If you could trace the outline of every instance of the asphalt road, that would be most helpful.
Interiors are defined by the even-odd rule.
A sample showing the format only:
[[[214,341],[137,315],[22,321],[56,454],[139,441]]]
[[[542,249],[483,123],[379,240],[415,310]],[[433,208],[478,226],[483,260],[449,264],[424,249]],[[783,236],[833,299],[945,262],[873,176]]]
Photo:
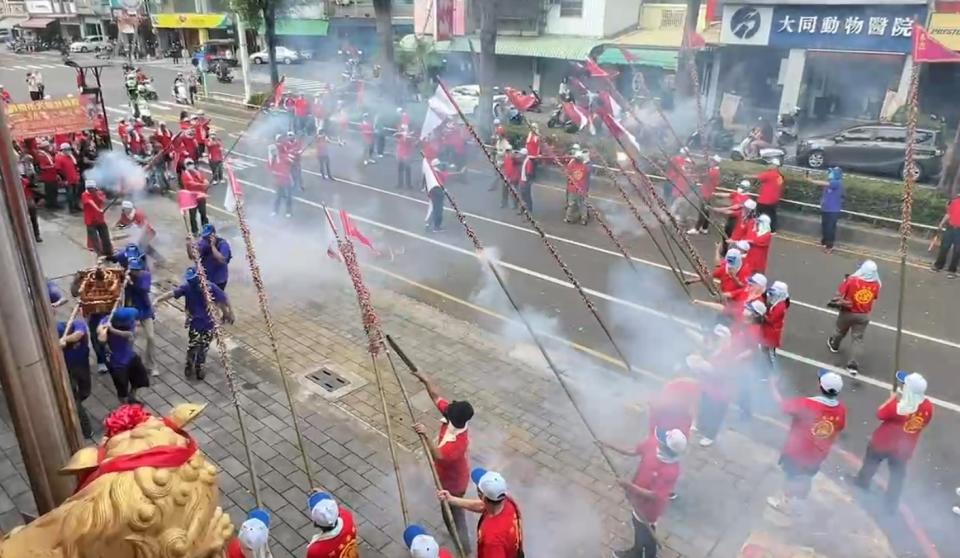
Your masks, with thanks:
[[[273,223],[305,235],[325,234],[320,203],[346,208],[379,248],[389,247],[398,253],[394,261],[373,260],[365,268],[371,279],[435,305],[452,314],[527,340],[525,333],[494,315],[515,316],[476,258],[473,249],[449,208],[444,217],[445,231],[435,234],[424,233],[425,198],[421,192],[396,190],[395,164],[389,156],[368,168],[360,165],[356,146],[333,148],[333,173],[342,181],[321,181],[312,156],[304,159],[305,192],[298,192],[292,221]],[[709,319],[703,310],[689,303],[650,242],[619,206],[606,206],[624,235],[637,269],[634,273],[595,223],[586,227],[562,224],[562,192],[543,184],[535,190],[536,217],[588,294],[634,368],[661,377],[670,375],[690,346],[685,333],[693,323]],[[960,473],[950,465],[960,463],[960,445],[955,440],[960,423],[960,382],[956,377],[960,355],[960,324],[957,282],[913,266],[908,269],[902,360],[904,369],[922,372],[930,382],[929,394],[937,399],[936,415],[911,464],[905,500],[945,557],[956,540],[953,491],[960,483]],[[499,209],[499,192],[487,192],[492,177],[485,172],[471,172],[457,179],[450,190],[485,246],[497,249],[511,293],[540,330],[554,334],[597,357],[597,364],[616,366],[617,353],[534,232],[511,210]],[[844,364],[842,356],[829,353],[824,339],[833,331],[834,315],[823,307],[844,274],[855,270],[859,262],[853,253],[826,255],[810,244],[777,238],[771,251],[768,278],[788,281],[793,299],[780,363],[785,377],[801,391],[812,394],[817,368]],[[848,426],[840,446],[859,456],[876,423],[873,412],[886,396],[892,374],[899,275],[895,262],[880,260],[880,271],[884,284],[865,343],[860,379],[848,378],[844,398],[849,408]],[[269,176],[263,167],[268,125],[258,122],[253,131],[239,142],[233,158],[237,174],[244,185],[252,219],[268,221],[273,198]],[[27,97],[21,67],[41,65],[50,95],[55,97],[73,90],[73,70],[58,66],[58,57],[23,57],[0,53],[0,80],[18,100]],[[166,63],[144,65],[155,79],[162,98],[153,111],[155,117],[174,120],[179,110],[168,101],[175,68]],[[230,141],[247,128],[249,113],[223,107],[212,119]],[[107,73],[105,95],[111,120],[121,115],[125,99],[119,68]],[[699,236],[693,240],[705,258],[711,260],[711,240]],[[290,74],[310,75],[311,67],[293,67]],[[240,83],[213,86],[236,93]],[[221,186],[211,194],[216,206],[223,197]],[[693,294],[707,299],[706,290],[697,286]]]

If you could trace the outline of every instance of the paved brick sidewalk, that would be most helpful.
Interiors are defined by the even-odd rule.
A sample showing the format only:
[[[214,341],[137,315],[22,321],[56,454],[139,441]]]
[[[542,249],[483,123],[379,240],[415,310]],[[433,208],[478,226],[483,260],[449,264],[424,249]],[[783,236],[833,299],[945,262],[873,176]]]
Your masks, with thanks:
[[[627,543],[629,514],[621,492],[555,379],[538,363],[527,343],[514,343],[381,287],[376,274],[366,273],[384,327],[451,398],[470,399],[478,413],[472,424],[472,463],[502,470],[523,508],[528,556],[597,556],[599,547],[623,548]],[[284,252],[294,239],[261,229],[257,247],[263,261],[285,364],[294,378],[315,477],[358,515],[363,557],[402,557],[400,510],[374,380],[354,298],[339,264],[323,257],[324,241],[299,238],[298,251],[311,256],[293,262]],[[828,524],[817,531],[778,528],[781,519],[767,510],[762,500],[781,486],[774,446],[754,439],[778,443],[783,436],[728,430],[710,450],[694,449],[684,458],[679,500],[672,503],[659,528],[667,556],[732,558],[749,535],[769,534],[820,550],[837,536]],[[213,214],[235,250],[228,290],[237,316],[237,324],[228,328],[230,356],[242,380],[242,401],[248,417],[264,503],[276,517],[272,530],[274,557],[301,556],[311,531],[305,511],[306,476],[302,472],[288,412],[245,266],[242,241],[222,214]],[[182,401],[207,401],[211,404],[191,429],[205,453],[221,466],[222,503],[238,525],[253,503],[236,418],[226,383],[212,347],[206,382],[185,381],[182,373],[186,337],[181,310],[172,304],[158,308],[157,330],[160,377],[141,397],[154,412],[163,413]],[[636,444],[645,420],[635,409],[656,385],[626,379],[556,345],[551,346],[600,433],[611,441]],[[402,446],[403,477],[411,503],[411,517],[443,533],[432,485],[391,373],[385,369],[391,411]],[[852,502],[842,487],[821,475],[814,489],[814,516],[843,517],[844,545],[861,544],[865,556],[894,556],[876,527]],[[19,524],[19,512],[32,512],[33,504],[8,419],[0,425],[0,528]],[[177,266],[154,271],[158,290],[168,289],[186,261],[178,233],[182,224],[171,203],[155,198],[141,203],[161,233],[161,251]],[[47,257],[79,251],[80,227],[74,218],[60,217],[42,223]],[[323,365],[347,379],[351,385],[331,397],[305,376]],[[100,376],[87,407],[98,418],[117,403],[108,378]],[[438,420],[419,384],[404,375],[416,408],[432,428]],[[633,462],[619,462],[620,475],[632,473]],[[46,267],[62,267],[62,261],[44,261]]]

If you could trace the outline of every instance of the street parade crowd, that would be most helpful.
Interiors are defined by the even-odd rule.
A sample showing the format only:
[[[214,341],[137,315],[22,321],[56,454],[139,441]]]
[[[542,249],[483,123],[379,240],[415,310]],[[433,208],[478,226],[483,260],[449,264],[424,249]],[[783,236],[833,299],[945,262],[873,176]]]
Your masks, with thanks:
[[[844,377],[834,371],[820,370],[818,391],[806,397],[784,397],[777,362],[791,305],[788,283],[772,274],[767,262],[778,228],[777,210],[786,184],[778,162],[728,191],[722,189],[719,157],[710,157],[703,166],[684,148],[669,159],[663,195],[675,219],[688,235],[709,234],[712,226],[724,229],[710,280],[721,296],[718,319],[695,340],[696,350],[679,366],[680,372],[650,401],[646,434],[634,447],[608,446],[637,460],[635,473],[618,481],[627,498],[635,534],[632,548],[614,553],[618,557],[652,558],[657,555],[656,525],[674,497],[686,450],[695,436],[703,449],[718,443],[731,404],[749,417],[761,385],[790,420],[779,460],[786,479],[782,496],[769,498],[768,505],[787,514],[797,512],[848,419],[842,397]],[[140,404],[138,394],[158,376],[155,333],[156,306],[172,298],[183,299],[187,340],[184,374],[187,379],[204,380],[207,351],[214,334],[214,311],[228,324],[234,321],[228,288],[233,249],[208,218],[206,202],[210,186],[224,182],[225,147],[203,111],[183,112],[174,131],[161,121],[151,128],[138,116],[118,120],[115,132],[123,151],[146,168],[148,190],[191,192],[195,202],[187,212],[198,258],[183,273],[179,286],[156,297],[151,294],[153,267],[164,262],[151,243],[157,234],[143,210],[137,207],[130,184],[110,184],[110,195],[88,174],[102,156],[88,132],[25,140],[18,145],[21,179],[37,242],[41,241],[36,209],[41,200],[48,211],[62,211],[59,192],[65,191],[68,211],[82,213],[90,249],[99,256],[98,266],[90,276],[78,273],[69,289],[74,297],[108,277],[103,268],[108,263],[119,266],[124,274],[122,307],[83,315],[57,325],[85,437],[94,436],[93,420],[82,406],[91,389],[91,350],[98,374],[109,374],[120,403]],[[445,188],[450,178],[465,171],[472,135],[452,116],[422,135],[415,134],[409,114],[401,107],[392,115],[361,113],[359,124],[349,122],[347,105],[328,96],[287,95],[279,95],[271,118],[286,119],[288,131],[277,134],[267,148],[267,167],[276,193],[272,214],[292,217],[294,191],[305,189],[302,156],[311,153],[324,180],[335,180],[330,148],[356,142],[359,165],[383,164],[388,139],[392,137],[398,190],[414,190],[416,180],[432,205],[425,226],[431,232],[441,231]],[[469,424],[475,413],[470,401],[448,398],[429,376],[416,373],[442,421],[434,437],[422,423],[412,427],[426,438],[442,487],[436,498],[452,507],[452,523],[446,526],[479,558],[516,558],[524,555],[522,503],[513,498],[506,478],[498,472],[471,466]],[[934,413],[922,374],[900,371],[896,391],[876,409],[878,425],[869,442],[855,483],[866,488],[884,460],[891,471],[886,503],[892,508],[898,503],[909,459]],[[490,140],[499,172],[519,192],[522,205],[534,211],[533,181],[542,165],[558,165],[567,178],[564,222],[588,225],[587,201],[595,166],[589,149],[575,145],[563,154],[552,153],[534,123],[521,146],[512,144],[498,121]],[[840,283],[830,304],[839,311],[834,332],[825,342],[836,353],[847,336],[851,338],[847,372],[858,374],[863,338],[882,285],[876,263],[868,259]],[[307,549],[307,558],[354,557],[364,528],[332,493],[316,490],[306,495],[306,509],[316,531]],[[268,557],[270,513],[253,509],[227,550],[230,558]],[[411,524],[402,535],[413,558],[452,557],[424,528]],[[122,209],[114,227],[138,232],[116,250],[105,213],[117,201]],[[498,175],[488,189],[500,192],[500,208],[521,209]],[[824,185],[826,197],[842,188],[842,172],[835,168]],[[826,221],[821,242],[826,251],[834,247],[836,220]],[[944,220],[960,231],[960,202],[952,201]],[[199,272],[205,273],[216,310],[208,307]],[[63,304],[67,297],[50,283],[50,303]],[[949,271],[956,272],[958,255],[955,250]],[[475,530],[468,514],[477,515]],[[946,255],[935,266],[942,269]]]

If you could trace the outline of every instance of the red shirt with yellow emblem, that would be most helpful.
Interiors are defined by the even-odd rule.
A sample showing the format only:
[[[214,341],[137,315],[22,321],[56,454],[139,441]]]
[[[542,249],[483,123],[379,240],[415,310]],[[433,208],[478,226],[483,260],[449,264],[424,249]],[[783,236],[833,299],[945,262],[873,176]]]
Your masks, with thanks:
[[[908,460],[913,454],[923,429],[931,422],[933,414],[933,405],[927,398],[922,402],[914,413],[903,415],[897,413],[897,399],[891,398],[877,409],[877,418],[882,421],[880,425],[875,431],[870,441],[870,446],[878,453],[890,455],[901,460]]]
[[[800,466],[812,470],[817,470],[826,457],[839,434],[845,428],[846,407],[841,401],[834,405],[826,404],[821,397],[795,398],[783,401],[781,407],[784,413],[793,416],[782,454]]]
[[[336,534],[328,538],[318,539],[321,535],[317,535],[307,548],[307,558],[358,558],[358,542],[356,526],[352,514],[347,510],[341,507],[340,514],[342,525]]]
[[[494,516],[484,512],[479,520],[478,527],[477,558],[517,558],[520,554],[522,547],[522,528],[519,508],[508,496],[500,513]]]
[[[851,304],[845,309],[852,313],[858,313],[867,314],[871,312],[874,302],[879,297],[880,284],[872,281],[866,281],[857,277],[850,276],[839,286],[838,291],[842,298]]]

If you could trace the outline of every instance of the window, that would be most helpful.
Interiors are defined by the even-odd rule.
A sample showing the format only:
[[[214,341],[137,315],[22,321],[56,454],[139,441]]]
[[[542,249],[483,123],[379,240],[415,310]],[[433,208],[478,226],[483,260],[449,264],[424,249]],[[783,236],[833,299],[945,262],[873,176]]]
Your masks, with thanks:
[[[878,128],[875,137],[875,141],[886,143],[895,143],[904,144],[906,141],[906,137],[907,133],[905,128]]]
[[[863,141],[872,139],[873,135],[873,128],[855,128],[846,131],[841,134],[841,137],[846,141]]]
[[[661,12],[661,17],[660,28],[682,28],[684,24],[686,9],[663,9]]]
[[[583,0],[560,0],[560,17],[582,17],[583,9]]]

